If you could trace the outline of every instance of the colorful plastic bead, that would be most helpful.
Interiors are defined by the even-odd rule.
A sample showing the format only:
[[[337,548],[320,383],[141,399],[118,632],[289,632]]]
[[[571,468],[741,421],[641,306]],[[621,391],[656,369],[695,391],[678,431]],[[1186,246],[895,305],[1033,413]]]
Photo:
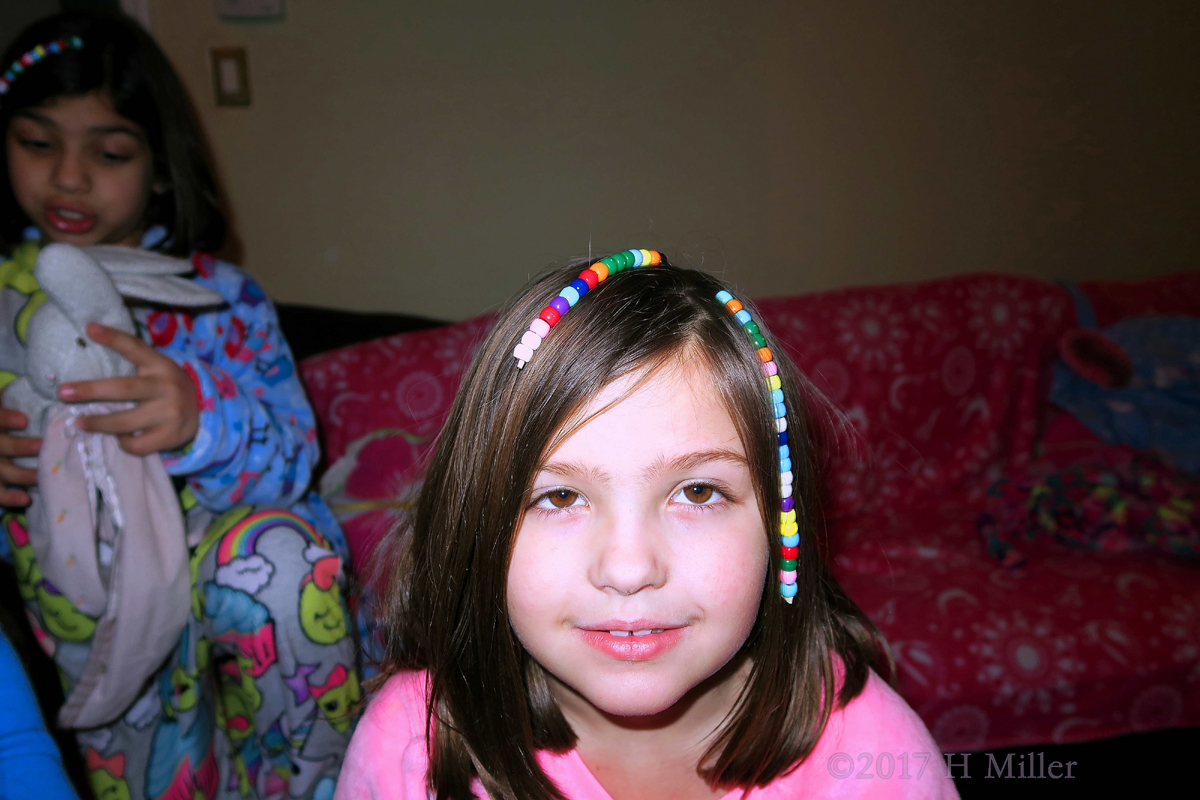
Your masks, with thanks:
[[[787,445],[780,445],[779,448],[780,458],[790,457],[790,447]]]
[[[771,399],[773,403],[783,404],[784,400],[783,393],[781,389],[771,389]]]
[[[758,349],[757,352],[760,362],[765,363],[773,362],[773,357],[771,352],[768,347],[763,346]],[[771,374],[775,374],[773,371]]]
[[[562,289],[558,297],[565,299],[568,303],[568,307],[572,307],[580,300],[580,295],[576,289],[570,285]]]
[[[789,523],[789,524],[781,526],[781,535],[786,536],[798,535],[798,523]]]
[[[777,390],[781,389],[781,381],[777,374],[768,376],[768,387],[772,390]]]
[[[546,322],[551,327],[555,326],[561,317],[561,313],[551,306],[548,306],[543,309],[539,315],[539,318]]]
[[[792,484],[794,483],[794,475],[793,471],[789,469],[781,473],[781,485]],[[787,463],[791,464],[790,463],[790,458]]]
[[[782,511],[786,512],[794,510],[794,501],[790,498],[785,498],[781,505]]]
[[[776,421],[777,432],[783,432],[787,430],[787,422],[786,418],[777,418]]]
[[[792,534],[782,536],[782,542],[783,546],[798,547],[799,542],[799,538],[798,534]]]
[[[743,325],[751,321],[751,317],[748,311],[743,308],[734,314],[736,320]]]
[[[532,331],[526,331],[522,337],[521,342],[527,346],[533,351],[536,351],[542,342],[542,338]]]
[[[586,295],[591,289],[593,287],[581,278],[577,278],[571,282],[570,287],[576,291],[579,297]]]
[[[778,369],[774,361],[767,361],[766,363],[762,363],[761,366],[764,376],[769,378],[769,377],[777,375]]]
[[[781,497],[785,499],[790,499],[792,495],[793,491],[793,485],[789,484],[787,485],[781,486]]]
[[[781,473],[785,473],[791,470],[792,466],[792,462],[790,458],[780,459],[780,467]]]
[[[539,317],[532,322],[529,328],[529,330],[544,339],[548,334],[550,330],[550,325],[544,320]]]
[[[600,261],[597,261],[591,265],[590,269],[596,273],[601,282],[607,278],[611,271],[607,264]]]
[[[716,298],[722,305],[726,305],[734,299],[732,294],[724,290],[722,290],[717,293]]]
[[[633,260],[632,267],[640,267],[644,262],[644,258],[642,253],[640,250],[632,249],[628,251]]]
[[[779,433],[778,436],[779,445],[788,445],[788,437],[786,433]]]
[[[794,559],[798,558],[798,547],[791,547],[785,546],[781,548],[781,557],[787,559]]]
[[[520,343],[515,346],[513,353],[514,357],[520,362],[529,362],[533,356],[533,350],[527,345],[523,343]]]
[[[786,409],[784,405],[780,403],[774,403],[774,415],[777,420],[786,416]]]
[[[751,335],[751,340],[754,344],[756,348],[766,348],[765,338],[757,334],[753,334],[755,335]]]
[[[740,311],[744,309],[743,305],[737,299],[732,299],[725,304],[729,311],[735,314]]]
[[[789,571],[780,570],[780,577],[781,583],[788,584],[795,584],[797,575],[795,570]]]
[[[780,569],[784,571],[796,571],[798,564],[798,559],[792,558],[781,558],[780,563]],[[787,548],[791,550],[796,548]]]
[[[790,524],[795,523],[797,519],[796,513],[793,509],[788,511],[781,512],[781,524]]]
[[[600,282],[600,277],[593,269],[589,268],[580,273],[578,280],[582,281],[587,285],[589,290],[594,289],[596,285]]]
[[[570,307],[570,303],[560,295],[552,299],[547,306],[559,312],[560,316],[566,314]]]
[[[790,584],[781,584],[781,594],[786,601],[791,604],[792,600],[796,595],[798,591],[798,588],[795,583]]]
[[[761,330],[756,322],[751,321],[743,326],[746,331],[752,334],[760,334]]]

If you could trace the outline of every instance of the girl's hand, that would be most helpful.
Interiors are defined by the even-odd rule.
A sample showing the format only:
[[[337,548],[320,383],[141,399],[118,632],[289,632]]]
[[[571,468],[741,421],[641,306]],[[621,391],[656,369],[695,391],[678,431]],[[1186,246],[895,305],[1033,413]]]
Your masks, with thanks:
[[[15,507],[29,506],[30,498],[27,492],[8,486],[34,486],[37,481],[37,470],[23,468],[14,463],[13,458],[21,456],[38,456],[42,439],[36,438],[13,436],[10,432],[23,430],[29,424],[26,416],[18,411],[0,408],[0,506]]]
[[[134,401],[133,409],[97,416],[82,417],[76,422],[82,431],[116,434],[122,449],[131,454],[141,456],[165,450],[178,449],[192,441],[198,429],[200,409],[196,385],[183,369],[137,337],[92,322],[87,329],[89,338],[127,358],[137,369],[137,376],[93,380],[65,384],[58,389],[60,400],[74,403],[100,401]]]

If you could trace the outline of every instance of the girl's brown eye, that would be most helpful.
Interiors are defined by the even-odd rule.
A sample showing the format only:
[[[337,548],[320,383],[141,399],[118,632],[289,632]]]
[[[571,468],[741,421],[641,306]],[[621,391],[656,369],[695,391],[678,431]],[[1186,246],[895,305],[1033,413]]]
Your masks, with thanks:
[[[713,497],[713,487],[701,484],[695,484],[685,488],[684,493],[689,501],[698,504],[702,504],[707,502]]]
[[[553,491],[547,497],[552,505],[557,508],[565,508],[573,506],[576,502],[579,496],[577,492],[570,491],[570,490],[561,489]]]

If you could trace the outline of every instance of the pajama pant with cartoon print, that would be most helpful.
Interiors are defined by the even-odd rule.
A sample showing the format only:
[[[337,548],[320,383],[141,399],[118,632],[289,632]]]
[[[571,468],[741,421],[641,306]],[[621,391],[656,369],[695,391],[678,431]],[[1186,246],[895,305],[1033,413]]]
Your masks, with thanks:
[[[327,540],[295,513],[244,506],[225,513],[214,521],[191,554],[191,612],[176,649],[133,706],[120,719],[104,727],[77,732],[97,800],[194,800],[198,798],[331,798],[362,695],[355,658],[356,648],[341,591],[341,561]],[[57,664],[68,694],[86,663],[97,621],[83,615],[40,574],[20,516],[6,513],[3,522],[15,560],[21,590],[35,634]]]

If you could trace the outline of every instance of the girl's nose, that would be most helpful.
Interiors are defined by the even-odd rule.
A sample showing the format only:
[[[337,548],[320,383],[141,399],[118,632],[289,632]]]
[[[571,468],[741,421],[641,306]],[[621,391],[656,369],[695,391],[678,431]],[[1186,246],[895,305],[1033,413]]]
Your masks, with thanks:
[[[61,153],[55,163],[52,179],[55,188],[64,191],[73,193],[87,191],[89,178],[85,161],[82,154],[66,150]]]
[[[600,542],[592,569],[592,582],[600,590],[626,596],[634,595],[646,589],[659,588],[666,582],[669,564],[660,534],[652,520],[632,516],[615,520],[601,533]]]

